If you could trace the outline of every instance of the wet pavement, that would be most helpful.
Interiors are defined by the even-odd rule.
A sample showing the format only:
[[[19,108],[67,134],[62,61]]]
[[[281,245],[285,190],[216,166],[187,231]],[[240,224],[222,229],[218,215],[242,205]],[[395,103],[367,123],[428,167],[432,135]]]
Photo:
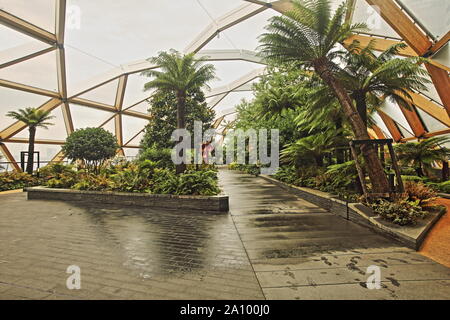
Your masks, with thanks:
[[[445,267],[393,241],[326,211],[293,195],[263,179],[231,171],[225,170],[220,172],[220,179],[225,191],[230,197],[230,211],[255,273],[267,299],[450,299],[450,268]],[[370,274],[366,274],[368,266],[378,266],[381,272],[381,289],[369,290],[366,284]]]
[[[450,299],[450,270],[394,242],[327,212],[261,179],[231,171],[220,171],[220,183],[230,197],[230,214],[153,210],[149,208],[125,207],[84,203],[69,203],[54,201],[27,201],[24,193],[0,195],[0,299],[297,299]],[[381,268],[382,290],[370,290],[366,288],[366,267],[375,264]],[[81,290],[68,290],[66,284],[68,266],[77,265],[81,270]]]

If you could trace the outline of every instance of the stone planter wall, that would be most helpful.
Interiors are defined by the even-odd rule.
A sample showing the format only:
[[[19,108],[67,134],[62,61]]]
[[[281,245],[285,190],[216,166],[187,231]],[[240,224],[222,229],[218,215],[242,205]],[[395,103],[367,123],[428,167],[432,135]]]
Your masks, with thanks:
[[[229,212],[229,197],[226,195],[210,196],[189,196],[167,195],[160,195],[133,193],[110,192],[88,191],[83,191],[67,189],[53,189],[42,187],[25,188],[29,200],[49,200],[72,201],[85,201],[101,203],[157,208],[172,210],[196,210],[208,212]]]
[[[406,246],[415,250],[419,250],[428,232],[444,213],[442,212],[431,213],[427,218],[419,221],[416,226],[400,226],[384,220],[375,214],[371,209],[360,203],[347,203],[337,198],[331,194],[312,189],[290,185],[277,180],[269,176],[261,175],[262,178],[292,193],[297,195],[303,199],[327,210],[344,218],[366,227],[382,235],[398,241]]]

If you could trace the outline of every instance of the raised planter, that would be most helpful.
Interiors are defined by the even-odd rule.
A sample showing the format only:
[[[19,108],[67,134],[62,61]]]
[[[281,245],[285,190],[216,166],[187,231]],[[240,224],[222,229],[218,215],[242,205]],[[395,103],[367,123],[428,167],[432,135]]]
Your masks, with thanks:
[[[54,189],[42,187],[33,187],[24,189],[27,193],[28,200],[49,200],[94,202],[98,203],[115,204],[130,206],[135,206],[156,208],[172,210],[196,210],[208,212],[229,212],[229,199],[228,195],[208,196],[172,195],[160,195],[140,193],[132,193],[93,191],[85,191],[66,189]]]
[[[262,178],[291,192],[297,195],[303,199],[310,202],[344,218],[361,225],[365,226],[378,233],[385,236],[398,241],[410,248],[415,250],[419,250],[427,234],[433,226],[445,212],[436,212],[430,213],[428,217],[419,221],[415,226],[400,226],[385,220],[374,213],[372,209],[360,203],[347,203],[330,194],[309,188],[299,187],[287,184],[265,175],[261,175]]]

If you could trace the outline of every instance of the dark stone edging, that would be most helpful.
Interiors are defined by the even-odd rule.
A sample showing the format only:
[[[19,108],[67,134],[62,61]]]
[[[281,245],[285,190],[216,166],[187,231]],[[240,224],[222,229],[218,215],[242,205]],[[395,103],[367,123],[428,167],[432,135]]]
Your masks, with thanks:
[[[327,210],[341,217],[366,227],[384,236],[398,241],[410,248],[415,250],[419,250],[427,234],[444,213],[442,212],[431,213],[426,219],[422,220],[415,226],[406,227],[397,225],[384,220],[375,214],[372,209],[360,203],[349,203],[348,207],[346,202],[338,199],[331,194],[316,190],[287,184],[266,175],[261,175],[260,177],[276,185],[297,195],[303,199]]]
[[[167,195],[136,193],[110,192],[100,191],[86,191],[66,189],[54,189],[42,187],[24,188],[27,193],[27,200],[49,200],[72,201],[86,201],[111,204],[115,204],[156,208],[174,210],[192,210],[222,212],[229,212],[229,198],[227,195],[209,196],[173,195]]]

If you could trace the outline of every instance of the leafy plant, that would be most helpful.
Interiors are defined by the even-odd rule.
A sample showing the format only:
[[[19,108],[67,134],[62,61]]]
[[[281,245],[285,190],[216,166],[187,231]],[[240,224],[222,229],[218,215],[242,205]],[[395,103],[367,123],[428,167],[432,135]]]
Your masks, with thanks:
[[[174,167],[174,165],[171,156],[171,149],[165,148],[158,148],[154,146],[144,150],[139,156],[139,160],[142,161],[149,160],[155,163],[156,168],[167,168],[169,169]]]
[[[57,164],[52,164],[47,166],[43,168],[39,171],[40,177],[46,181],[46,186],[53,188],[70,188],[77,183],[78,179],[78,173],[73,166],[56,163]]]
[[[416,171],[417,175],[421,177],[430,175],[433,163],[440,161],[448,161],[450,154],[450,149],[444,146],[445,144],[450,143],[450,138],[446,137],[433,137],[417,142],[410,142],[396,145],[395,149],[401,163],[405,166],[412,166]]]
[[[403,199],[399,199],[393,202],[385,200],[379,200],[371,205],[375,213],[379,215],[383,218],[396,224],[403,226],[408,225],[412,225],[416,224],[418,219],[423,218],[427,215],[427,212],[423,210],[419,204],[419,200],[414,202]]]
[[[176,174],[172,170],[166,169],[155,169],[153,178],[154,184],[152,191],[155,194],[177,194],[178,188],[179,180]]]
[[[0,173],[0,192],[3,191],[22,189],[28,187],[36,186],[40,184],[40,180],[32,176],[27,173],[12,171],[14,172],[8,172]]]
[[[183,174],[179,176],[179,184],[177,190],[177,194],[184,195],[200,195],[209,196],[216,195],[220,193],[217,183],[217,172],[210,170],[203,170],[201,171],[188,171]]]
[[[295,183],[297,179],[297,174],[296,170],[294,166],[281,166],[279,168],[274,176],[274,178],[280,181],[290,184],[295,184]]]
[[[155,169],[157,165],[154,161],[146,160],[137,164],[133,164],[119,171],[111,176],[111,188],[116,191],[129,192],[136,192],[147,193],[151,192],[152,183],[152,179]]]
[[[66,140],[66,142],[62,149],[66,156],[73,161],[78,160],[90,171],[98,172],[105,162],[107,160],[115,156],[118,146],[114,135],[102,128],[88,128],[76,130]]]
[[[419,205],[422,205],[426,203],[436,199],[437,195],[435,191],[431,188],[422,183],[419,183],[411,181],[406,181],[404,184],[405,188],[405,192],[408,196],[409,200],[414,201],[419,201]]]
[[[356,167],[354,160],[340,164],[332,165],[328,167],[326,173],[329,178],[329,182],[331,187],[336,190],[346,190],[351,189],[354,185],[358,175]]]
[[[79,176],[78,182],[71,187],[76,190],[97,191],[106,191],[111,189],[111,185],[112,183],[110,179],[105,175],[99,174],[99,175],[88,172]]]

